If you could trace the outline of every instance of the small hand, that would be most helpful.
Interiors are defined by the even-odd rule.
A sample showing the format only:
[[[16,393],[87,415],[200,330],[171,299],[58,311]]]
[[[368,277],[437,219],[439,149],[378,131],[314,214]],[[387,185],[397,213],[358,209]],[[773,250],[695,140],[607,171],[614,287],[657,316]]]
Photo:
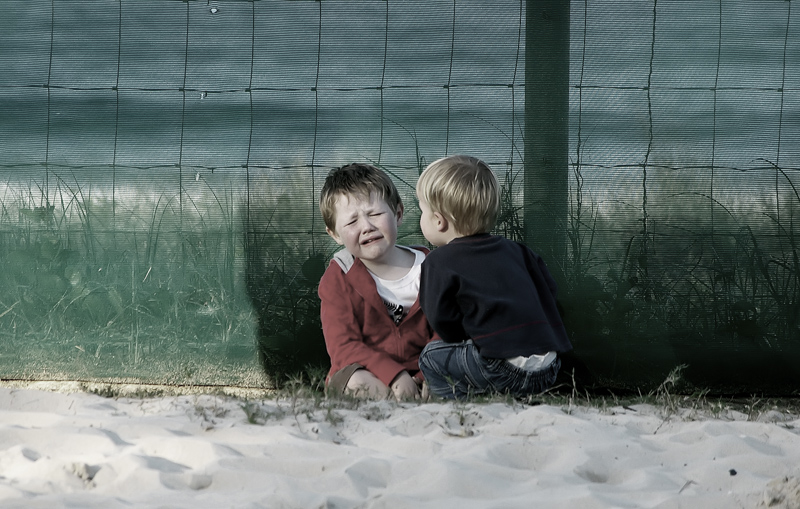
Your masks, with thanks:
[[[401,371],[391,383],[390,386],[395,398],[398,400],[411,399],[416,399],[420,398],[420,391],[417,384],[407,371]]]
[[[421,381],[420,396],[423,402],[427,402],[429,401],[431,396],[430,393],[429,387],[426,381]]]

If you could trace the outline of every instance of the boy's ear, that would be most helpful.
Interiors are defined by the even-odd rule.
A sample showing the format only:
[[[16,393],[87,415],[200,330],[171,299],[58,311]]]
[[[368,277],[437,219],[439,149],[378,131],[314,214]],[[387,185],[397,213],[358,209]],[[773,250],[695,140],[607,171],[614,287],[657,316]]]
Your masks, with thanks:
[[[404,208],[403,204],[402,203],[398,205],[398,208],[395,214],[396,215],[397,227],[401,226],[403,220]]]
[[[436,221],[437,231],[442,232],[446,232],[449,228],[449,223],[446,217],[442,214],[438,212],[434,212],[433,215]]]
[[[336,233],[335,231],[330,229],[331,228],[326,227],[326,232],[329,236],[335,240],[337,244],[342,245],[343,245],[343,241],[341,239]]]

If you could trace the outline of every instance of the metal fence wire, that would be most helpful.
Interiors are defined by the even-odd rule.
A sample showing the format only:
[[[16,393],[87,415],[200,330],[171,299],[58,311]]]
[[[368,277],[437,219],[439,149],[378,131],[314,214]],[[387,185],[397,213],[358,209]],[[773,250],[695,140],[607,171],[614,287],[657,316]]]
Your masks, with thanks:
[[[178,384],[274,385],[282,377],[323,371],[326,361],[315,286],[336,245],[326,236],[316,203],[327,170],[354,161],[372,163],[392,175],[407,206],[401,242],[424,244],[413,205],[415,180],[426,164],[447,154],[468,153],[488,161],[503,185],[503,208],[496,232],[536,246],[537,220],[525,206],[565,185],[564,215],[557,224],[563,250],[549,256],[575,350],[567,365],[582,383],[618,389],[651,387],[680,365],[687,384],[727,392],[795,393],[800,354],[800,263],[796,218],[800,204],[800,14],[791,0],[639,1],[570,1],[568,162],[558,175],[535,175],[524,148],[526,132],[541,119],[526,117],[526,49],[537,36],[525,20],[548,15],[545,3],[519,0],[382,1],[196,0],[4,0],[0,28],[0,223],[0,378],[122,380]]]

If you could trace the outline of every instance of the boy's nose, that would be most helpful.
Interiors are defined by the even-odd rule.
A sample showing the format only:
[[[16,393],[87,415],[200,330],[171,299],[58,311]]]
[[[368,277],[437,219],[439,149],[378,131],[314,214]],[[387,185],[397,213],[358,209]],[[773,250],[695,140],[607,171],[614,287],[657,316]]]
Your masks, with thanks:
[[[368,232],[374,230],[374,226],[370,220],[369,217],[364,217],[361,221],[361,231],[364,232]]]

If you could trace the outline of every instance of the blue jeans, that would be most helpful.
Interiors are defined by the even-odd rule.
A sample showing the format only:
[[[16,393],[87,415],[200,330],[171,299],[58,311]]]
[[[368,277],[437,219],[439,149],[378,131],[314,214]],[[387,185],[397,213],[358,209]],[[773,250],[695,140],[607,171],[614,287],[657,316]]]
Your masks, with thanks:
[[[448,399],[464,399],[471,396],[495,393],[509,393],[515,396],[524,396],[541,393],[551,387],[555,382],[561,363],[558,358],[550,365],[539,371],[527,371],[517,367],[503,359],[494,359],[482,357],[472,339],[461,343],[445,343],[439,339],[426,345],[420,354],[419,365],[431,392],[436,395]]]

